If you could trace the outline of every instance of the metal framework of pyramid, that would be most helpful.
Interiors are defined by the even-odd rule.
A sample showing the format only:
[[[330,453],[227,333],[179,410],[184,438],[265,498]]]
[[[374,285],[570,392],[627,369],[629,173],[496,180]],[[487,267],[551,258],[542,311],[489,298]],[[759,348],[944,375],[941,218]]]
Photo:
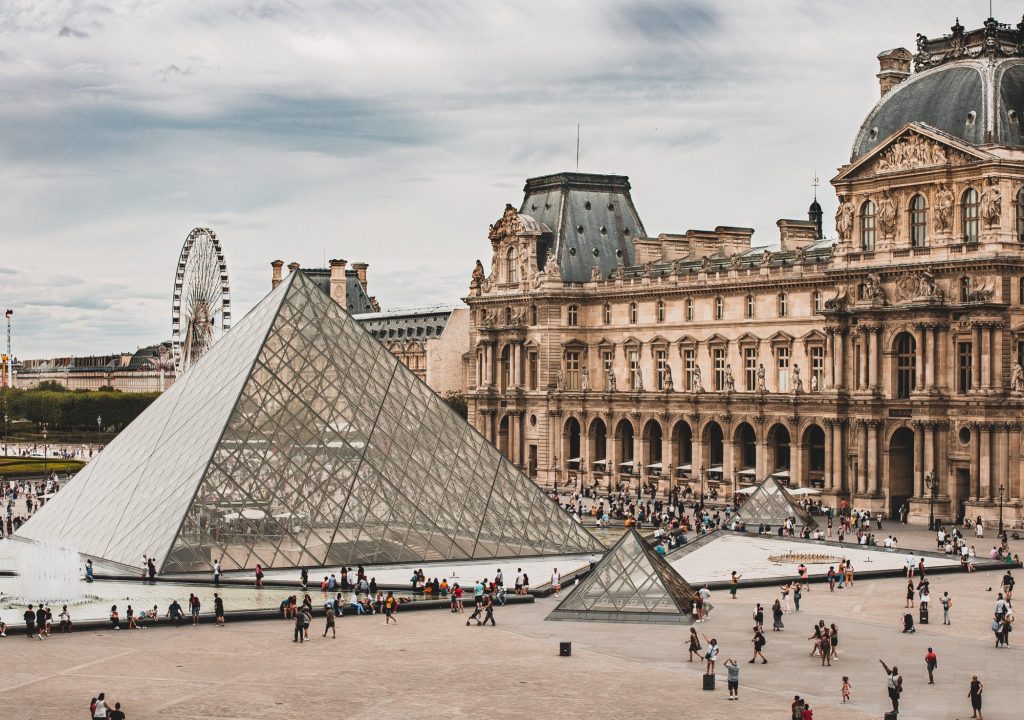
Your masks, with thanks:
[[[682,623],[687,621],[692,613],[693,599],[696,593],[693,587],[632,528],[607,553],[597,565],[545,619],[554,620],[654,623]]]
[[[601,550],[599,542],[298,270],[276,288],[19,530],[20,537],[69,547],[96,558],[137,567],[144,553],[154,557],[162,574],[208,571],[217,558],[228,569],[396,563],[589,553]]]
[[[764,523],[773,526],[782,525],[786,519],[793,517],[798,525],[811,528],[817,527],[817,523],[809,513],[796,501],[781,482],[775,476],[768,476],[744,502],[736,512],[736,516],[744,521],[747,525]]]

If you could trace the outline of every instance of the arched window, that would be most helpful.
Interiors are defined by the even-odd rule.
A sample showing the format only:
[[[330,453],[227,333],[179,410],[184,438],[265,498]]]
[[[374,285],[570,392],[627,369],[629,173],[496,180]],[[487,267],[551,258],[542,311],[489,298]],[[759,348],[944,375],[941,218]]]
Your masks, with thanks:
[[[926,225],[927,211],[925,199],[923,195],[917,194],[911,199],[910,208],[910,238],[912,247],[925,247],[927,238],[926,235]]]
[[[963,238],[963,242],[968,243],[974,243],[978,242],[979,236],[979,199],[977,191],[973,188],[969,188],[963,193],[961,205]]]
[[[568,306],[567,311],[567,324],[570,326],[577,326],[579,323],[579,310],[578,306],[573,304]]]
[[[656,306],[656,314],[658,322],[664,322],[665,318],[665,301],[659,300]]]
[[[745,299],[745,317],[749,319],[754,317],[755,307],[755,303],[753,294],[748,294]]]
[[[916,386],[916,343],[914,337],[909,332],[904,332],[897,337],[895,345],[896,357],[896,381],[896,398],[909,398]]]
[[[784,291],[778,295],[778,316],[783,318],[788,316],[788,298],[786,293]]]
[[[517,282],[517,268],[516,266],[517,256],[515,248],[508,248],[506,255],[506,276],[508,284]]]
[[[629,308],[630,323],[635,325],[638,321],[638,306],[636,302],[631,302]]]
[[[1016,226],[1019,243],[1024,243],[1024,186],[1017,193],[1015,198]]]
[[[822,310],[822,295],[819,290],[815,290],[812,295],[813,307],[815,313],[820,313]]]
[[[869,200],[863,203],[860,213],[861,235],[861,249],[865,252],[873,252],[875,249],[876,235],[876,223],[875,206],[873,202]]]
[[[688,298],[686,301],[685,310],[686,321],[693,321],[694,317],[694,304],[692,298]]]
[[[612,310],[611,305],[606,303],[603,307],[603,324],[610,325],[612,320]]]

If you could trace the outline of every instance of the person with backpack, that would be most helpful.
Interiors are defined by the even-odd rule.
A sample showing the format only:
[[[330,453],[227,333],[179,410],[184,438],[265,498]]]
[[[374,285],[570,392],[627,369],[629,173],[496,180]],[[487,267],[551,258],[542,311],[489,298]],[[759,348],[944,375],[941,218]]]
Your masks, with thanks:
[[[748,663],[754,663],[759,656],[762,660],[762,664],[767,664],[767,660],[763,653],[763,648],[766,643],[766,639],[759,627],[755,625],[753,629],[754,633],[752,641],[754,648],[754,653],[752,658]]]
[[[943,609],[943,625],[950,625],[951,623],[949,619],[949,611],[953,604],[953,600],[949,597],[948,591],[943,593],[943,596],[939,599]]]

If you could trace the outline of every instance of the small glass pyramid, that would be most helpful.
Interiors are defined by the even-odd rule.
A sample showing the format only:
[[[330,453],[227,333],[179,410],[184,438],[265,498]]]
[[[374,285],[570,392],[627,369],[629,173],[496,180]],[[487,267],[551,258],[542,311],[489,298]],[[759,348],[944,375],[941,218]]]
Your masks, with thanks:
[[[156,558],[161,573],[208,572],[217,558],[225,569],[371,564],[589,553],[602,548],[598,542],[298,270],[277,287],[21,529],[18,536],[73,548],[84,554],[137,567],[144,553]]]
[[[696,592],[640,535],[635,529],[631,528],[607,553],[597,565],[545,619],[552,620],[564,620],[644,623],[649,622],[680,623],[688,621]]]
[[[794,518],[797,525],[813,528],[818,524],[813,518],[793,497],[777,478],[769,475],[742,504],[735,515],[749,525],[767,524],[773,526],[780,526],[790,517]]]

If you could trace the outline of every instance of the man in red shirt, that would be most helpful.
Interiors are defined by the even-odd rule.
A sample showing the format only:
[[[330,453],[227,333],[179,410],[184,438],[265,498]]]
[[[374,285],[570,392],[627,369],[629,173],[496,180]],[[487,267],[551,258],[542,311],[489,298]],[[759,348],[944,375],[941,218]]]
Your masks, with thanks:
[[[930,646],[925,656],[926,665],[929,678],[929,684],[934,684],[933,672],[937,667],[937,655]]]

